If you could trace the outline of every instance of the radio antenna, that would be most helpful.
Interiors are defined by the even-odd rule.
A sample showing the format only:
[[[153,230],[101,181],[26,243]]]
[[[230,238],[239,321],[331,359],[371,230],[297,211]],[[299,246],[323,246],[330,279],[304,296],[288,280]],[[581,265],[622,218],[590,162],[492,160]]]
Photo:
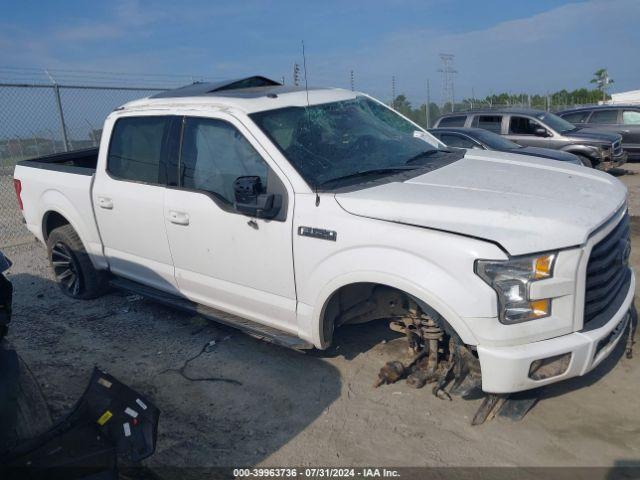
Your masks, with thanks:
[[[309,111],[308,109],[310,106],[309,97],[308,82],[307,75],[306,56],[305,49],[304,40],[302,40],[302,46],[303,64],[304,74],[305,86],[307,105],[306,114],[307,112],[307,121],[309,125],[310,123]],[[315,204],[317,208],[320,203],[320,197],[318,193],[318,188],[317,183],[314,187],[315,193]]]
[[[307,73],[306,58],[304,40],[302,40],[302,48],[303,62],[304,74],[305,84],[306,96],[307,104],[308,108],[310,106],[309,101],[309,94],[307,77]]]

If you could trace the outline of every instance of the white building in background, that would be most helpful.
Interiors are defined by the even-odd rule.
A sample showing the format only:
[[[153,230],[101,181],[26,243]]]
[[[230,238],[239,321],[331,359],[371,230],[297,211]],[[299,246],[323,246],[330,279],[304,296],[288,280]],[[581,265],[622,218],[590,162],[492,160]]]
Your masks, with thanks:
[[[613,104],[640,104],[640,90],[635,90],[631,91],[616,93],[611,93],[611,100],[604,102],[600,102],[598,103]]]

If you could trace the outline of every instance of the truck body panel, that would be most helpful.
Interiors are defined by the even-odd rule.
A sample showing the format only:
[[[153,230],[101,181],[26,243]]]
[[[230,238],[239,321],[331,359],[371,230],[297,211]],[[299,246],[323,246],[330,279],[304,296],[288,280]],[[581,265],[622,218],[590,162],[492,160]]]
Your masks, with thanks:
[[[22,185],[21,197],[28,228],[44,243],[57,218],[68,222],[79,236],[96,269],[297,337],[325,349],[344,312],[353,308],[370,285],[396,289],[425,311],[433,312],[469,347],[478,353],[485,391],[504,392],[536,387],[525,371],[540,353],[575,352],[569,372],[543,383],[585,373],[607,356],[610,346],[596,353],[596,345],[621,325],[631,304],[635,277],[620,286],[619,298],[586,335],[585,308],[591,277],[589,262],[592,249],[625,221],[627,192],[624,186],[612,176],[581,167],[494,151],[470,151],[430,168],[402,166],[403,177],[384,176],[342,188],[320,188],[306,180],[282,143],[300,133],[276,122],[270,135],[254,121],[254,112],[293,112],[333,102],[349,114],[366,95],[338,89],[304,90],[273,86],[207,94],[200,97],[166,96],[135,101],[113,112],[105,122],[100,150],[18,163],[14,176]],[[551,255],[550,274],[528,284],[527,300],[547,300],[553,308],[538,319],[512,323],[503,322],[504,308],[495,288],[478,274],[478,261],[511,262],[534,255]],[[416,131],[411,135],[394,131],[390,141],[422,146],[428,154],[443,147],[441,142],[385,105],[366,103],[368,110]],[[261,191],[250,195],[266,205],[247,213],[238,179]],[[213,163],[216,171],[203,171],[202,159],[235,159],[236,164]],[[146,166],[134,165],[123,152],[127,149],[145,157]],[[615,245],[621,271],[629,270],[620,245]],[[147,179],[145,167],[158,174]],[[347,289],[355,293],[344,298],[339,295]],[[150,135],[156,126],[164,133]]]

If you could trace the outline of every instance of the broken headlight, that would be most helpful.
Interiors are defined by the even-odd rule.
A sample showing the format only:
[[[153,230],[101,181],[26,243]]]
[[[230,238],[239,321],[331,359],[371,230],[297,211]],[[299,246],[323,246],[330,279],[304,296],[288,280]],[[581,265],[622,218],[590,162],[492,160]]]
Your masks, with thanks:
[[[551,314],[551,299],[530,299],[530,286],[532,282],[552,277],[556,253],[540,255],[516,257],[507,260],[477,260],[475,264],[475,272],[496,291],[498,300],[499,320],[505,324],[513,324],[546,317]]]

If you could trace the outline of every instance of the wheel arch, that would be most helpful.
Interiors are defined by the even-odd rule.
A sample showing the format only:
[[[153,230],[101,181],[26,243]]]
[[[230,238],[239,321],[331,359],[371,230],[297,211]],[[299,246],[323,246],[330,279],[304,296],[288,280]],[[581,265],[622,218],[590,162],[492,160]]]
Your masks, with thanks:
[[[466,344],[477,345],[477,340],[462,318],[450,307],[436,295],[430,292],[408,280],[398,276],[383,274],[379,272],[369,272],[369,274],[361,275],[347,275],[335,280],[325,287],[322,292],[314,314],[317,326],[315,343],[319,348],[324,349],[328,347],[332,341],[334,330],[334,322],[336,318],[334,302],[348,289],[359,289],[361,285],[389,287],[396,290],[416,301],[423,310],[442,319]]]

